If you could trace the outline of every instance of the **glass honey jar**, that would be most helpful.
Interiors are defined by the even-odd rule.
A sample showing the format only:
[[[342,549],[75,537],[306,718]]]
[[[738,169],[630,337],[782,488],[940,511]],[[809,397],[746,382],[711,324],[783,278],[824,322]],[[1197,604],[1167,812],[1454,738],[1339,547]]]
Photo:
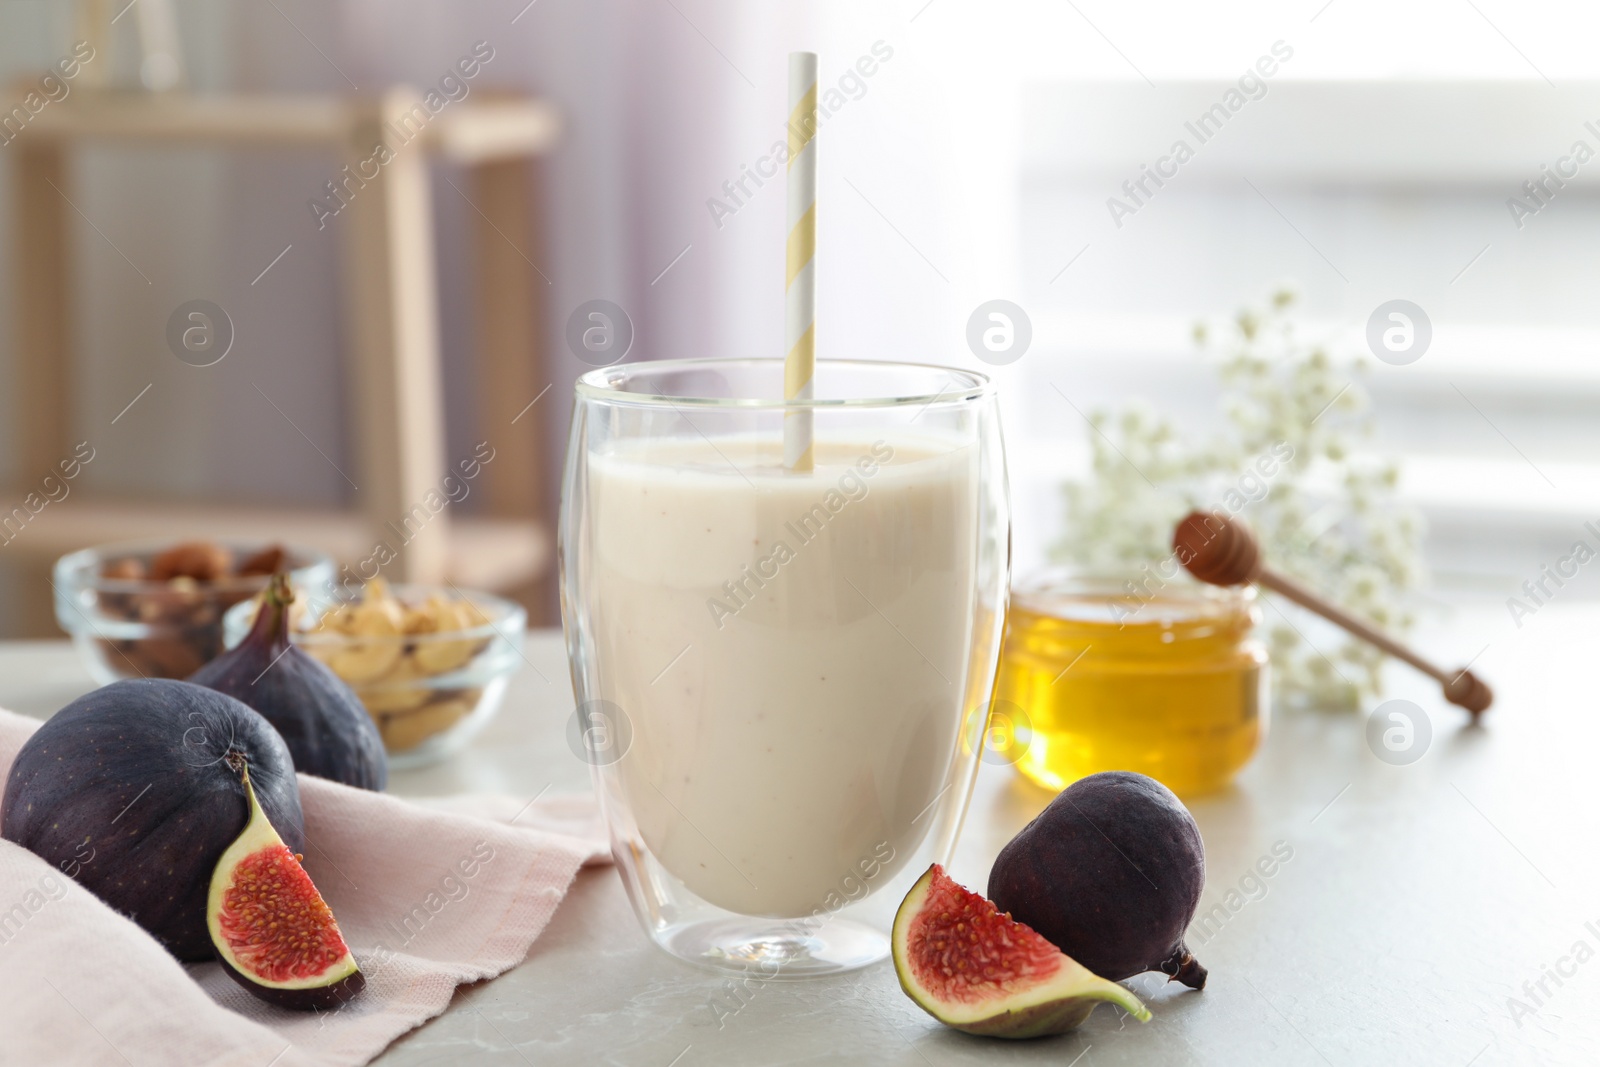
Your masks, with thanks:
[[[1148,580],[1051,572],[1013,588],[995,694],[996,720],[1004,708],[1012,719],[1009,754],[1026,778],[1057,791],[1081,777],[1104,770],[1128,770],[1150,775],[1180,794],[1196,794],[1224,787],[1254,754],[1264,738],[1269,716],[1266,649],[1253,633],[1260,616],[1254,587],[1220,588],[1181,580],[1153,584]]]

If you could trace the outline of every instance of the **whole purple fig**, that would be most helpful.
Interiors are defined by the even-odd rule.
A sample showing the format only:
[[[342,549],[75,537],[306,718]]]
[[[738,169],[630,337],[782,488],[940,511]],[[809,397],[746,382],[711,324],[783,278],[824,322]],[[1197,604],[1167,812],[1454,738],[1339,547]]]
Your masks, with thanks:
[[[228,696],[184,682],[164,679],[129,679],[110,684],[74,700],[42,724],[21,747],[10,770],[0,808],[0,836],[31,851],[146,929],[181,961],[209,960],[215,955],[205,920],[209,886],[219,859],[246,827],[252,810],[239,768],[247,767],[259,805],[293,851],[304,850],[303,816],[294,768],[283,740],[259,714]]]
[[[282,734],[297,770],[360,788],[382,791],[387,781],[387,755],[376,725],[353,690],[325,665],[292,644],[289,635],[288,607],[294,598],[286,575],[280,573],[270,582],[251,630],[241,643],[204,666],[187,680],[233,697],[255,709]]]
[[[1192,988],[1202,989],[1207,973],[1184,944],[1185,932],[1199,902],[1205,877],[1204,844],[1192,815],[1169,789],[1147,776],[1115,770],[1091,775],[1071,784],[1001,850],[991,871],[987,894],[997,908],[1030,927],[1094,973],[1116,982],[1155,969]]]

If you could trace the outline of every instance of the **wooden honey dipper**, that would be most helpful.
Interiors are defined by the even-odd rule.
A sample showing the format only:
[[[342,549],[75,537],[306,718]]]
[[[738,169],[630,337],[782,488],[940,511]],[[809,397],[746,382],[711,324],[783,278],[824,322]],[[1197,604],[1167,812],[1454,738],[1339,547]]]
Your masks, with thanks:
[[[1444,698],[1470,712],[1475,723],[1492,702],[1492,689],[1466,669],[1449,672],[1425,660],[1410,649],[1364,621],[1352,615],[1292,579],[1264,565],[1258,542],[1247,525],[1222,514],[1196,511],[1182,519],[1174,532],[1173,549],[1178,561],[1196,578],[1211,585],[1232,586],[1253,582],[1270,589],[1329,620],[1442,683]]]

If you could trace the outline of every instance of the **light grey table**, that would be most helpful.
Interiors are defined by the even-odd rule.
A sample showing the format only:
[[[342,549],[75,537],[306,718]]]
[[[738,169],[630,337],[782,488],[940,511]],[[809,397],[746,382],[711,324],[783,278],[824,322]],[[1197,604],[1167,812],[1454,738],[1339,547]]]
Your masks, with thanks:
[[[1500,694],[1482,729],[1463,728],[1465,716],[1396,670],[1392,695],[1414,699],[1430,713],[1435,735],[1424,758],[1409,766],[1387,766],[1368,750],[1361,716],[1279,713],[1264,751],[1229,791],[1189,801],[1205,836],[1209,870],[1201,913],[1221,902],[1221,918],[1190,941],[1212,976],[1201,994],[1162,987],[1153,975],[1133,981],[1156,1015],[1144,1026],[1101,1007],[1075,1035],[1016,1044],[972,1038],[940,1027],[902,995],[888,963],[838,979],[768,983],[720,1025],[708,1002],[722,982],[647,945],[611,868],[585,871],[524,964],[498,979],[459,991],[449,1012],[398,1042],[377,1062],[394,1067],[434,1064],[612,1064],[636,1067],[697,1067],[704,1064],[888,1064],[941,1067],[969,1064],[1270,1064],[1274,1065],[1600,1063],[1600,806],[1595,799],[1600,737],[1595,664],[1600,655],[1600,607],[1552,604],[1517,630],[1500,606],[1456,610],[1421,641],[1449,663],[1487,646],[1474,665]],[[415,796],[480,791],[526,795],[589,789],[587,770],[562,737],[573,704],[559,635],[535,633],[501,715],[465,754],[442,765],[393,775],[392,791]],[[953,875],[981,891],[994,853],[1050,799],[1005,767],[984,766]],[[0,645],[0,705],[44,715],[91,686],[65,642]],[[1256,880],[1255,864],[1281,840],[1294,854],[1267,879]]]

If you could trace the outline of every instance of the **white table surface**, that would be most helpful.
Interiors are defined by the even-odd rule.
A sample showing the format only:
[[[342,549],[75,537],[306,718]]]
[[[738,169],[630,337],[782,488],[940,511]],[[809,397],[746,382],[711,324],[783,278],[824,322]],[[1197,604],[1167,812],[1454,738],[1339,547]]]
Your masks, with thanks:
[[[1189,801],[1207,843],[1208,878],[1201,911],[1220,901],[1280,839],[1294,854],[1211,938],[1190,937],[1211,978],[1201,994],[1135,979],[1156,1019],[1142,1026],[1102,1007],[1076,1034],[1020,1044],[978,1039],[943,1029],[901,994],[889,963],[841,978],[769,983],[720,1028],[707,1002],[721,981],[648,945],[610,867],[585,871],[524,964],[498,979],[460,990],[447,1013],[393,1045],[380,1064],[608,1064],[661,1067],[713,1064],[894,1064],[947,1067],[969,1064],[1431,1064],[1600,1063],[1600,955],[1576,962],[1575,943],[1600,954],[1600,735],[1594,666],[1600,652],[1600,606],[1551,604],[1517,631],[1500,606],[1462,609],[1434,625],[1421,643],[1452,663],[1487,645],[1475,666],[1497,689],[1498,701],[1481,729],[1463,728],[1465,716],[1396,669],[1392,696],[1410,697],[1428,709],[1436,731],[1428,754],[1410,767],[1386,766],[1366,749],[1362,716],[1279,714],[1264,750],[1231,789]],[[444,764],[392,775],[391,790],[411,796],[481,791],[521,795],[589,789],[588,768],[568,750],[562,734],[573,705],[559,634],[535,633],[501,715],[464,754]],[[984,766],[952,874],[981,892],[994,854],[1050,799],[1006,767]],[[66,642],[0,643],[0,706],[44,716],[91,686]],[[1569,973],[1537,1007],[1522,987],[1556,966]],[[1513,1019],[1510,996],[1536,1010]]]

